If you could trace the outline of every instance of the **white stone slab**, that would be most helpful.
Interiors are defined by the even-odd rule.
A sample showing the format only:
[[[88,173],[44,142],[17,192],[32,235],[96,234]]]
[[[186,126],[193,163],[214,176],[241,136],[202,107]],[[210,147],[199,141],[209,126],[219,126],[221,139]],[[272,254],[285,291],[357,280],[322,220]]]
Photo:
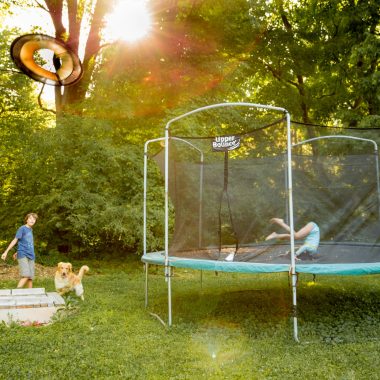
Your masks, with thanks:
[[[60,306],[65,305],[65,301],[62,296],[61,296],[56,292],[47,292],[47,295],[50,301],[51,300],[54,304],[56,306]]]
[[[16,306],[28,306],[32,305],[36,307],[40,307],[41,304],[45,305],[49,302],[47,296],[17,296],[15,297],[14,297],[16,302]]]
[[[31,289],[15,289],[4,291],[4,295],[0,295],[0,321],[4,321],[6,323],[16,322],[18,323],[33,324],[33,322],[43,323],[48,323],[59,307],[65,305],[64,299],[56,292],[48,292],[46,293],[44,288],[33,288]]]
[[[11,296],[0,296],[0,300],[12,300],[16,297]]]
[[[45,289],[43,288],[22,288],[18,289],[12,289],[11,292],[12,295],[37,295],[46,294]]]
[[[12,295],[11,294],[11,290],[9,289],[0,289],[0,296]]]
[[[8,324],[12,322],[28,322],[49,323],[52,317],[58,309],[54,307],[41,307],[39,308],[19,308],[4,310],[6,309],[0,309],[0,320]]]
[[[11,298],[0,297],[0,308],[2,309],[14,307],[16,306],[16,300]]]

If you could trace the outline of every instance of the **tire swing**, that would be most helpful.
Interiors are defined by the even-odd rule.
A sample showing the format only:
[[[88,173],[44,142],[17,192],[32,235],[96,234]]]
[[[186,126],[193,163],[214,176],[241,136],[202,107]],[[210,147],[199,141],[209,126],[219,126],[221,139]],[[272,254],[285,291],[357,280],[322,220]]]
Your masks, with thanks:
[[[19,37],[14,40],[11,45],[10,51],[12,59],[18,68],[25,74],[31,78],[42,83],[55,86],[66,86],[74,84],[81,79],[83,71],[81,63],[77,55],[63,42],[50,36],[42,34],[27,34]],[[46,60],[39,50],[47,50],[53,53],[52,61],[41,65],[41,62]]]

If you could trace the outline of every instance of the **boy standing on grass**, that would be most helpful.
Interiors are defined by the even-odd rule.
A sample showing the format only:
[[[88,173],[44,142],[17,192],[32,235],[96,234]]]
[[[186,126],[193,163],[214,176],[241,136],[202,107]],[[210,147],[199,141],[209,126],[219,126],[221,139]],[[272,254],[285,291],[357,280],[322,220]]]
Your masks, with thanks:
[[[21,226],[17,231],[15,237],[4,252],[1,257],[5,261],[9,251],[17,244],[17,252],[13,254],[13,259],[18,259],[20,274],[21,278],[17,286],[18,288],[22,288],[27,284],[28,288],[33,288],[33,283],[35,262],[34,243],[32,228],[39,216],[35,213],[30,213],[25,216],[25,225]]]

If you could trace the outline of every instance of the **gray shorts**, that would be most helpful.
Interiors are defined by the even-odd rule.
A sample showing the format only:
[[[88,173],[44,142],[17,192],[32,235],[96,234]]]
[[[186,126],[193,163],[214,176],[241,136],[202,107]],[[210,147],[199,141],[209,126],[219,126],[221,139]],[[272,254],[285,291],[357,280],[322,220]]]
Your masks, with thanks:
[[[20,274],[21,277],[26,278],[33,279],[35,274],[35,261],[27,258],[25,257],[18,259],[19,268]]]

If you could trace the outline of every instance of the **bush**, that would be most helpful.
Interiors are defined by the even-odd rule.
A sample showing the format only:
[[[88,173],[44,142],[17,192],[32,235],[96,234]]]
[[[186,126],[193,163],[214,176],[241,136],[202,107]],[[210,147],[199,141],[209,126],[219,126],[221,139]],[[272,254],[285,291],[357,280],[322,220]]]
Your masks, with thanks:
[[[40,220],[36,227],[36,243],[43,250],[57,250],[64,253],[77,252],[90,252],[103,251],[112,245],[112,250],[132,251],[138,248],[142,234],[142,219],[143,153],[140,147],[130,144],[123,144],[113,141],[112,128],[107,123],[71,117],[58,127],[46,129],[30,135],[23,151],[15,175],[12,192],[7,200],[7,209],[14,210],[5,224],[12,236],[15,226],[22,221],[21,217],[28,212],[33,211],[39,214]]]

